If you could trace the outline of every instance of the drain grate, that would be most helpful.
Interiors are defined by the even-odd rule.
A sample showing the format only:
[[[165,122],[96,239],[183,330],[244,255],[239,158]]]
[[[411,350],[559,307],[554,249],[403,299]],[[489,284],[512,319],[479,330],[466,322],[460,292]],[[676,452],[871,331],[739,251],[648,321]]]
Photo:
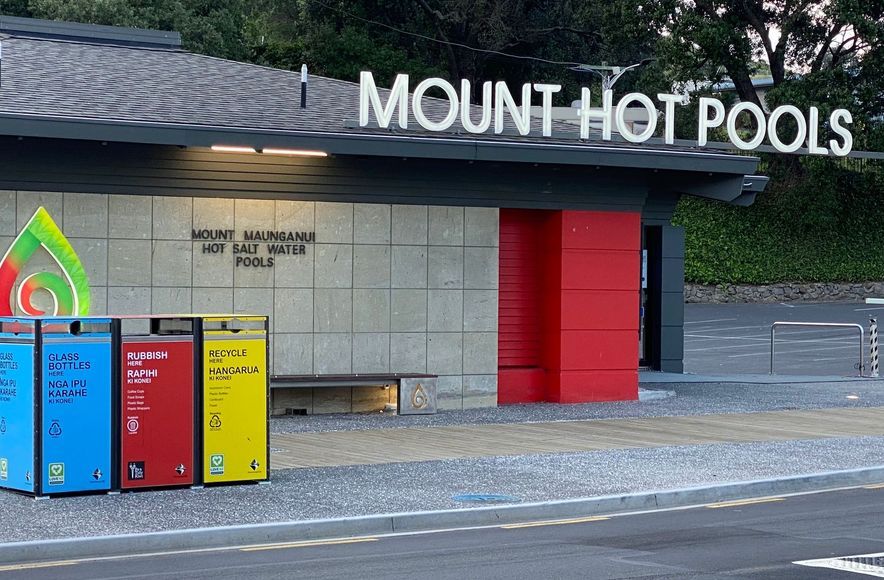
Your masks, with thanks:
[[[868,576],[884,578],[884,553],[877,553],[875,554],[848,556],[811,560],[797,561],[793,564],[807,566],[832,569],[856,573]]]
[[[461,494],[452,496],[452,501],[465,502],[503,503],[511,503],[520,502],[521,499],[513,496],[497,494]]]

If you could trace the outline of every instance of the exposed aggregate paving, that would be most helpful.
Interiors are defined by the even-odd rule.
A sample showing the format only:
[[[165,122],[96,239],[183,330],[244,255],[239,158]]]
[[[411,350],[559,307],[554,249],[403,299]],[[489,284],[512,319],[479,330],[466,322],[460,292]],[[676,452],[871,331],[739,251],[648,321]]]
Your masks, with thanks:
[[[857,380],[852,382],[765,384],[713,383],[668,383],[662,384],[644,383],[643,388],[675,391],[675,396],[658,400],[564,405],[547,404],[517,405],[459,411],[447,411],[425,416],[399,416],[389,413],[347,414],[277,417],[271,421],[271,433],[288,433],[440,426],[470,424],[514,423],[696,415],[732,413],[746,413],[785,410],[884,406],[884,380]],[[847,399],[855,395],[858,399]]]
[[[179,529],[469,507],[483,504],[456,502],[451,497],[460,494],[504,494],[528,502],[637,492],[884,465],[884,436],[835,439],[737,444],[720,444],[456,460],[395,464],[274,471],[272,485],[244,485],[193,490],[129,493],[113,496],[89,496],[38,500],[5,493],[0,496],[0,542],[131,533]]]

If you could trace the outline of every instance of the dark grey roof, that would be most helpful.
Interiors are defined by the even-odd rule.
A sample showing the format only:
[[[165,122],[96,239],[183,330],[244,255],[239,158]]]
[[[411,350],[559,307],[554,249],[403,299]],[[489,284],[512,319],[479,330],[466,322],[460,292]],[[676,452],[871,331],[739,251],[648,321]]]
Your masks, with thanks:
[[[386,155],[614,166],[742,174],[754,173],[758,159],[690,148],[576,140],[575,127],[558,123],[555,138],[523,137],[507,135],[459,135],[412,131],[373,130],[354,126],[358,116],[358,84],[310,75],[307,109],[300,109],[300,73],[236,62],[174,50],[0,35],[3,57],[0,84],[0,134],[194,146],[233,144],[321,149],[334,154]]]
[[[299,110],[299,76],[291,72],[235,62],[174,50],[102,45],[77,42],[11,37],[3,41],[2,77],[0,81],[0,112],[23,113],[96,119],[157,122],[198,125],[270,129],[328,130],[328,121],[335,118],[339,127],[350,112],[346,109],[353,84],[314,77],[309,110]]]
[[[87,40],[94,43],[122,45],[127,46],[140,46],[181,49],[181,36],[178,32],[86,24],[0,15],[0,33],[7,33],[14,36],[71,40]]]

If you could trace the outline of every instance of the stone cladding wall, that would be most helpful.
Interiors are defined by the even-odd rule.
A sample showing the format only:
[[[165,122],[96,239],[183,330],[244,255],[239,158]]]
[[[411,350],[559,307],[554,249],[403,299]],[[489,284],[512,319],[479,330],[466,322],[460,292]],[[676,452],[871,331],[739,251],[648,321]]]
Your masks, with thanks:
[[[867,282],[863,283],[791,283],[768,285],[707,285],[685,284],[685,302],[690,303],[775,303],[796,301],[819,302],[846,301],[862,301],[866,298],[875,297],[884,297],[884,282]]]

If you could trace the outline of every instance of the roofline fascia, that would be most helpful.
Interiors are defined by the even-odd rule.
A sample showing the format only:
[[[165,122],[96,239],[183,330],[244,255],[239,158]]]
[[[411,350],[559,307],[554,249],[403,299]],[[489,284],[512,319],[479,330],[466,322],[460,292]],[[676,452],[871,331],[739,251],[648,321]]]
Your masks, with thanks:
[[[591,143],[566,144],[417,136],[397,134],[293,131],[83,118],[0,112],[0,135],[16,137],[46,138],[189,147],[209,147],[220,144],[321,150],[334,155],[349,155],[428,158],[456,160],[597,166],[747,175],[755,172],[760,158],[701,151],[688,151],[659,148],[638,148]]]

